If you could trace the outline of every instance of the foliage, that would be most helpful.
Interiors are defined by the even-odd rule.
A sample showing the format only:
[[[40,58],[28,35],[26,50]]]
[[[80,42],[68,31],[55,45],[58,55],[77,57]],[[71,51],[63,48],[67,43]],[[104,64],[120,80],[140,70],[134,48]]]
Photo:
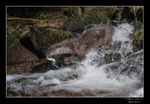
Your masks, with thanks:
[[[143,23],[139,22],[138,23],[136,27],[135,31],[132,35],[131,37],[133,40],[133,50],[136,51],[143,49],[143,47],[144,43],[143,45],[144,39],[144,27]]]

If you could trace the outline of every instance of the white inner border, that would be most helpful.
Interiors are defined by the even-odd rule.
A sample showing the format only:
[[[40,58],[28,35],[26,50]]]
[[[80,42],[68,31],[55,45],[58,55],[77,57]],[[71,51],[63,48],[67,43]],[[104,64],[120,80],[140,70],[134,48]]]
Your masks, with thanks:
[[[6,98],[124,98],[128,99],[132,97],[127,97],[129,96],[125,97],[120,97],[122,96],[118,97],[119,96],[115,97],[116,96],[112,97],[113,96],[108,97],[94,96],[31,96],[33,97],[29,96],[28,97],[26,96],[20,96],[8,97],[7,94],[7,86],[6,87]],[[6,39],[6,77],[7,75],[7,8],[10,7],[143,7],[143,8],[145,7],[140,5],[138,6],[117,6],[119,5],[113,6],[39,6],[41,5],[33,6],[24,6],[26,5],[20,6],[14,6],[10,5],[12,6],[6,6],[5,10],[6,8],[5,20],[6,18],[5,22],[6,20],[6,35],[5,33]],[[143,10],[143,18],[144,16],[144,8]],[[5,79],[6,85],[7,85],[7,81]],[[139,98],[144,98],[144,96],[142,97],[138,97]],[[143,19],[143,25],[144,23],[144,17]],[[143,90],[143,96],[144,94],[144,88]],[[137,97],[133,97],[133,98],[137,98]],[[144,44],[143,47],[144,49]]]

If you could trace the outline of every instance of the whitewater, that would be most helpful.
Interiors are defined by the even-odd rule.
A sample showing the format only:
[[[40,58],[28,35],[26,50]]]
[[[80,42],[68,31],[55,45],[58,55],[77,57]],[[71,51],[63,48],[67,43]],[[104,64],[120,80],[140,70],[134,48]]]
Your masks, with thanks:
[[[78,61],[73,65],[62,68],[58,70],[50,70],[44,73],[32,73],[14,74],[6,75],[6,82],[7,96],[15,96],[24,97],[23,94],[26,94],[43,97],[42,96],[45,92],[47,97],[51,97],[55,96],[51,92],[57,91],[64,90],[68,92],[76,93],[80,93],[84,97],[118,97],[144,97],[144,49],[137,52],[133,53],[132,40],[130,36],[134,31],[134,26],[130,24],[126,23],[122,23],[117,26],[114,26],[115,30],[115,34],[113,35],[111,44],[112,46],[119,45],[119,48],[107,49],[107,50],[102,46],[97,47],[91,50],[86,54],[86,58],[80,62]],[[112,57],[106,60],[106,55],[110,56],[110,53]],[[115,55],[118,55],[119,59],[117,60],[115,59]],[[8,93],[10,92],[16,93],[14,95]],[[86,29],[84,32],[88,30]]]

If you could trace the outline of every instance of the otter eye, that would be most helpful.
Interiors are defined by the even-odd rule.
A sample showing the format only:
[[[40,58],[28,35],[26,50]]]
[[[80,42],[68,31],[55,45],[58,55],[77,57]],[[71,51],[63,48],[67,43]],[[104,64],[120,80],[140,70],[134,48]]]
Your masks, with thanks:
[[[49,56],[46,58],[50,58],[50,56]]]
[[[52,56],[50,57],[56,59],[56,55],[54,55]]]

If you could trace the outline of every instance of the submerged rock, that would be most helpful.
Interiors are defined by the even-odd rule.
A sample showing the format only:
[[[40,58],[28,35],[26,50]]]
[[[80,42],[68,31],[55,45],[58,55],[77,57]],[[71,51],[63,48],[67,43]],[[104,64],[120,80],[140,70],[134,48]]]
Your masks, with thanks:
[[[121,77],[118,76],[122,75],[128,77],[129,77],[129,78],[134,80],[135,79],[140,82],[137,86],[138,88],[140,85],[140,88],[142,84],[143,86],[143,76],[144,78],[143,71],[144,71],[143,68],[144,68],[143,66],[144,62],[143,57],[144,53],[143,53],[144,51],[142,50],[140,51],[139,51],[130,55],[126,56],[128,57],[123,58],[119,61],[118,62],[111,65],[110,65],[108,69],[106,69],[108,73],[110,69],[111,71],[111,75],[112,73],[115,74],[111,77],[114,77],[118,79],[119,80],[121,80]]]
[[[109,63],[119,61],[121,58],[121,54],[119,53],[112,53],[108,54],[105,54],[105,57],[104,58],[106,63]]]

